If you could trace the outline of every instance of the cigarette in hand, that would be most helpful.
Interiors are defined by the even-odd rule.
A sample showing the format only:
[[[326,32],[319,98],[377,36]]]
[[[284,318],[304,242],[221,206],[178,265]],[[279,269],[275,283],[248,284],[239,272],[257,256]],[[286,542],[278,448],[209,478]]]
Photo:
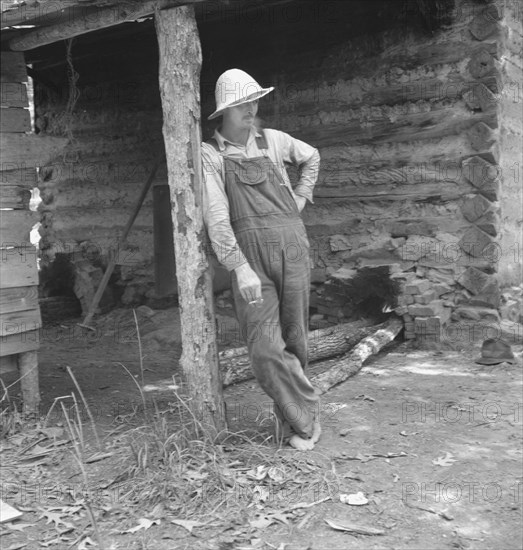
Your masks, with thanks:
[[[249,305],[258,305],[263,303],[263,298],[261,298],[248,302]]]

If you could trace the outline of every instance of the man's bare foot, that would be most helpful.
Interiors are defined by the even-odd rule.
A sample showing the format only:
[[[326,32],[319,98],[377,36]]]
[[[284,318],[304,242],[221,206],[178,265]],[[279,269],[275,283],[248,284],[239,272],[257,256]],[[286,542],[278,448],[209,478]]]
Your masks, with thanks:
[[[314,447],[315,443],[312,438],[310,439],[304,439],[295,434],[288,440],[290,445],[297,450],[301,451],[305,451],[312,450]]]

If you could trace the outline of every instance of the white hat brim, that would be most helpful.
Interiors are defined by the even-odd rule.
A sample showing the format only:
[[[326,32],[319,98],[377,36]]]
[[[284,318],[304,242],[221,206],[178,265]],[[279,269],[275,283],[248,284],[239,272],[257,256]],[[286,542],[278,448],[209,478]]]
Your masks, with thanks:
[[[231,107],[240,105],[260,98],[266,95],[271,92],[276,88],[270,87],[268,88],[264,88],[259,91],[252,94],[246,97],[231,103],[215,111],[207,117],[208,121],[214,119],[222,115],[225,110]]]

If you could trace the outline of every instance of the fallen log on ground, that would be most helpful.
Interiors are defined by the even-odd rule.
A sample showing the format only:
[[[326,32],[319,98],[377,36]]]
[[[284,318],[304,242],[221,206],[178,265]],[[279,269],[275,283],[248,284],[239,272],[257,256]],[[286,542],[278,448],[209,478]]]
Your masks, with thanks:
[[[370,326],[365,326],[364,322],[358,321],[317,330],[309,332],[309,363],[346,353],[364,338],[373,334],[380,328],[385,326],[385,324]],[[254,378],[250,364],[246,347],[221,351],[219,355],[220,370],[224,387]]]
[[[322,367],[323,372],[311,378],[311,382],[321,393],[325,393],[329,389],[357,373],[362,368],[364,361],[373,355],[378,353],[385,345],[393,341],[403,327],[403,321],[398,317],[394,316],[376,330],[377,327],[373,327],[373,334],[364,338],[351,350],[341,357],[328,360],[323,363],[314,365],[317,368]]]

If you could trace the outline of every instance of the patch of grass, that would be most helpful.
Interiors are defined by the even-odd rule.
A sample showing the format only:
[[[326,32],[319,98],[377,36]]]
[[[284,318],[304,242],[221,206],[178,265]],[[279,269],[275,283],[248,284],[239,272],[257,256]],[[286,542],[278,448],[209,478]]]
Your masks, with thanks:
[[[243,432],[223,432],[214,438],[188,411],[187,402],[175,391],[168,411],[157,411],[148,424],[128,431],[126,437],[130,450],[127,468],[127,482],[120,487],[119,496],[122,501],[150,508],[161,503],[166,510],[182,518],[203,521],[226,512],[253,515],[262,509],[287,510],[299,503],[316,501],[338,493],[338,479],[333,464],[319,453],[301,453],[288,449],[281,449],[260,435]]]

